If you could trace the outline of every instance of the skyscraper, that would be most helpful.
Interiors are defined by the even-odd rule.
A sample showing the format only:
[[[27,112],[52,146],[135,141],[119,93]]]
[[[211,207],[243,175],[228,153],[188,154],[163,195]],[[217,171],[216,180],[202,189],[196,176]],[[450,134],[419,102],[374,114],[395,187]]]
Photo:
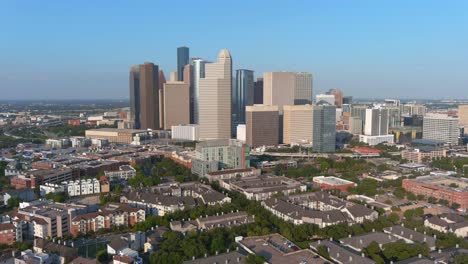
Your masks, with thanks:
[[[334,104],[337,108],[341,108],[343,103],[343,92],[341,90],[337,89],[330,89],[327,93],[327,94],[332,95],[334,95],[335,100]]]
[[[190,100],[191,122],[193,124],[199,124],[199,86],[200,80],[201,78],[205,78],[205,65],[207,62],[202,59],[198,58],[194,58],[193,60],[192,58],[192,70],[193,82],[191,86]]]
[[[236,70],[236,83],[235,88],[232,94],[232,107],[233,105],[232,114],[232,129],[235,130],[238,124],[245,124],[245,106],[253,105],[254,89],[254,75],[253,71],[244,69]]]
[[[287,106],[283,106],[283,143],[288,144],[308,144],[312,142],[313,138],[313,115],[314,105],[289,105]]]
[[[314,106],[313,115],[313,132],[312,147],[314,151],[321,152],[334,152],[336,144],[336,107],[327,103],[323,102],[318,104]]]
[[[189,99],[189,85],[184,82],[180,81],[174,81],[165,83],[164,88],[164,98],[163,102],[164,106],[164,124],[163,126],[165,130],[169,130],[172,126],[176,125],[187,124],[190,122]]]
[[[158,66],[154,64],[149,62],[145,62],[142,66],[141,64],[139,69],[140,75],[140,124],[140,129],[159,129],[159,92],[158,88],[159,84],[159,71]]]
[[[139,66],[135,65],[130,68],[129,84],[130,92],[130,122],[132,123],[132,127],[136,128],[140,128],[140,110],[141,106],[140,101],[140,77]]]
[[[230,52],[226,49],[222,49],[219,54],[216,63],[207,63],[205,66],[205,77],[199,79],[199,114],[200,136],[201,139],[226,139],[231,138],[231,99],[232,77],[232,62]]]
[[[465,134],[468,134],[468,105],[459,105],[458,109],[458,113],[460,126],[463,126],[465,130]]]
[[[257,80],[254,84],[254,104],[263,104],[263,78],[257,78]]]
[[[389,128],[388,119],[388,115],[389,111],[386,109],[379,108],[375,108],[373,109],[366,109],[365,120],[364,134],[370,136],[376,136],[387,135],[388,133],[388,126]]]
[[[178,48],[177,49],[177,71],[178,81],[184,81],[184,77],[183,73],[185,65],[189,64],[189,48],[187,47],[180,47]]]
[[[254,148],[264,146],[274,146],[278,145],[279,141],[279,110],[278,106],[255,105],[251,106],[246,106],[246,142],[249,146]]]
[[[280,108],[284,105],[291,105],[312,104],[312,76],[310,73],[296,72],[265,72],[263,82],[263,104],[268,105],[278,105]]]
[[[164,86],[166,82],[166,79],[163,71],[161,70],[159,70],[159,80],[158,87],[159,107],[159,127],[162,128],[164,127]]]

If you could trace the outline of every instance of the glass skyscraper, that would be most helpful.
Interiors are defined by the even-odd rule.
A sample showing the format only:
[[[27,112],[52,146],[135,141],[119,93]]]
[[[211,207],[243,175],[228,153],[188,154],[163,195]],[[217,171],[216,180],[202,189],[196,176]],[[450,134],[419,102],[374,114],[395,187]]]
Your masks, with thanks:
[[[132,127],[138,129],[140,128],[140,78],[139,65],[135,65],[137,66],[132,66],[130,70],[129,82],[130,92],[130,118],[132,123]]]
[[[187,47],[180,47],[178,48],[177,49],[177,73],[178,81],[184,81],[183,78],[183,74],[185,65],[189,64],[189,48]]]
[[[325,102],[320,102],[314,107],[313,114],[313,150],[319,152],[335,152],[336,136],[336,107]]]
[[[246,106],[253,105],[254,95],[254,72],[250,70],[242,69],[236,70],[236,84],[232,94],[232,129],[234,133],[238,124],[245,124],[246,120],[246,114],[245,110]]]

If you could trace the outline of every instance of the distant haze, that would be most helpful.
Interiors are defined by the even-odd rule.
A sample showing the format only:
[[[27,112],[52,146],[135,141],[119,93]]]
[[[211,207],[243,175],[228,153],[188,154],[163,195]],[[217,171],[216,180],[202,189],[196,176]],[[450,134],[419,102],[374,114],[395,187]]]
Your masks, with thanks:
[[[131,65],[151,61],[159,65],[169,79],[169,73],[176,70],[176,47],[189,46],[191,56],[214,61],[221,48],[228,48],[233,58],[233,69],[252,69],[258,78],[266,71],[310,71],[314,77],[314,94],[333,88],[339,88],[347,95],[363,98],[383,98],[388,97],[438,99],[453,98],[468,99],[468,1],[397,0],[393,1],[247,1],[188,1],[31,1],[26,4],[19,1],[5,1],[0,8],[1,39],[0,44],[0,100],[13,99],[127,99],[129,95],[128,86],[128,72]]]

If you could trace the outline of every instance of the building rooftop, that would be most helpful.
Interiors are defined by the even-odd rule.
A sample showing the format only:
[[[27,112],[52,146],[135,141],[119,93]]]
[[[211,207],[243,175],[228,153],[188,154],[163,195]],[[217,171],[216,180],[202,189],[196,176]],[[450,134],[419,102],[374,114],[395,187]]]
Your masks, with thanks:
[[[147,130],[133,129],[128,129],[110,128],[99,128],[95,129],[89,129],[85,131],[98,132],[112,132],[129,133],[140,133],[147,132]]]
[[[384,228],[383,232],[399,237],[419,243],[423,244],[424,242],[430,248],[434,248],[436,245],[436,240],[435,238],[405,227],[399,225],[395,225],[395,226]]]
[[[461,178],[452,176],[442,175],[431,175],[427,176],[421,176],[414,179],[407,179],[407,181],[410,181],[422,184],[433,185],[437,186],[440,188],[458,192],[468,192],[468,178]]]
[[[227,263],[246,263],[246,256],[238,252],[235,251],[233,252],[221,254],[215,256],[211,256],[203,258],[186,261],[182,262],[185,264],[209,264],[218,263],[222,264]]]
[[[349,263],[370,264],[376,263],[373,260],[363,256],[357,252],[345,247],[344,247],[336,242],[327,240],[320,240],[309,244],[313,250],[317,251],[321,246],[326,247],[329,253],[330,258],[341,263]]]
[[[326,176],[315,176],[317,177],[313,177],[313,181],[316,182],[324,183],[330,185],[337,186],[342,185],[355,184],[354,182],[342,179],[332,176],[324,177]]]
[[[384,232],[375,232],[366,234],[363,235],[346,238],[341,239],[340,242],[345,245],[350,247],[358,251],[360,251],[368,246],[373,242],[377,242],[380,245],[384,245],[390,243],[392,243],[398,241],[398,240],[399,239],[392,235],[383,233]]]

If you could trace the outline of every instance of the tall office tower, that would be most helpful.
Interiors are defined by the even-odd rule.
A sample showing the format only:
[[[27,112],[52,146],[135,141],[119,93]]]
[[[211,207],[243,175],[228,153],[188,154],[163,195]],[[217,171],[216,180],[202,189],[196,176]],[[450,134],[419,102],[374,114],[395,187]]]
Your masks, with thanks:
[[[300,72],[264,72],[263,89],[263,104],[268,105],[276,105],[280,107],[284,105],[291,105],[312,104],[312,74]]]
[[[316,96],[316,103],[320,103],[318,102],[322,101],[326,102],[331,105],[335,105],[335,100],[336,102],[335,95],[331,94],[319,94],[317,95]]]
[[[159,102],[159,127],[162,128],[164,127],[164,86],[166,82],[166,79],[163,71],[161,70],[159,70],[159,82],[158,86]]]
[[[163,113],[163,121],[164,121],[162,126],[165,130],[169,130],[173,126],[190,123],[190,88],[192,81],[192,69],[190,64],[186,64],[184,68],[184,81],[172,81],[166,82],[164,86],[163,99],[162,105],[164,106]]]
[[[189,64],[189,48],[187,47],[180,47],[178,48],[177,49],[177,71],[178,81],[184,81],[184,75],[183,73],[185,65]]]
[[[426,115],[423,120],[423,139],[439,141],[443,142],[447,144],[453,144],[457,145],[460,134],[459,125],[459,119],[446,116],[447,115]]]
[[[235,130],[239,124],[245,124],[245,107],[248,106],[253,105],[254,93],[254,72],[250,70],[241,69],[236,71],[236,84],[234,90],[232,94],[232,107],[233,105],[232,114],[232,129]]]
[[[334,104],[337,108],[341,108],[343,103],[343,92],[341,90],[337,89],[331,89],[326,93],[329,95],[334,95],[335,100]]]
[[[352,96],[344,96],[343,99],[343,104],[352,104],[353,98]]]
[[[311,144],[313,137],[313,115],[314,105],[299,105],[295,106],[293,105],[291,106],[283,106],[283,143],[288,144]]]
[[[140,77],[139,66],[135,65],[130,68],[129,84],[130,88],[130,122],[132,123],[132,127],[136,128],[136,129],[140,128],[140,111],[141,107],[140,100]]]
[[[216,63],[207,63],[205,66],[205,78],[200,78],[199,83],[199,114],[200,136],[201,139],[226,139],[231,138],[231,100],[232,78],[232,61],[230,53],[227,49],[222,49],[219,54]]]
[[[458,110],[458,114],[460,126],[463,126],[465,130],[465,134],[468,134],[468,105],[459,105]]]
[[[172,81],[177,81],[178,79],[178,72],[176,71],[172,71],[174,72],[170,72],[169,80]]]
[[[254,84],[254,104],[263,104],[263,78],[257,78],[257,80]]]
[[[400,127],[402,122],[401,113],[401,107],[396,105],[390,105],[386,104],[383,108],[387,110],[388,110],[388,119],[389,127],[395,128],[396,127]]]
[[[402,109],[401,114],[403,115],[412,116],[416,115],[420,116],[424,116],[426,113],[426,108],[424,105],[420,104],[409,103],[407,104],[402,105]]]
[[[264,146],[274,146],[278,145],[279,141],[279,106],[256,105],[251,106],[246,106],[246,142],[249,146],[254,148]]]
[[[314,151],[321,152],[334,152],[336,147],[336,107],[332,105],[325,102],[320,102],[314,106],[313,117],[313,132],[312,147]]]
[[[352,115],[349,119],[349,130],[348,128],[349,133],[356,135],[362,134],[362,130],[363,124],[362,119],[359,117],[352,117]]]
[[[164,123],[163,128],[168,131],[172,126],[184,124],[188,124],[190,121],[190,108],[189,99],[190,91],[188,83],[180,81],[175,81],[173,82],[167,82],[164,87],[164,98],[163,102],[164,108]]]
[[[387,135],[388,133],[388,113],[389,113],[387,109],[377,108],[373,108],[375,109],[366,109],[364,134],[370,136],[374,136]]]
[[[201,78],[205,78],[205,66],[207,62],[202,59],[198,58],[194,58],[193,60],[192,58],[192,69],[193,83],[192,83],[190,96],[191,102],[190,100],[191,106],[191,123],[194,124],[199,124],[199,86],[200,80]]]
[[[141,107],[140,114],[140,129],[159,129],[159,93],[158,89],[159,81],[159,73],[158,66],[150,62],[146,62],[142,65],[140,65],[140,103]]]

